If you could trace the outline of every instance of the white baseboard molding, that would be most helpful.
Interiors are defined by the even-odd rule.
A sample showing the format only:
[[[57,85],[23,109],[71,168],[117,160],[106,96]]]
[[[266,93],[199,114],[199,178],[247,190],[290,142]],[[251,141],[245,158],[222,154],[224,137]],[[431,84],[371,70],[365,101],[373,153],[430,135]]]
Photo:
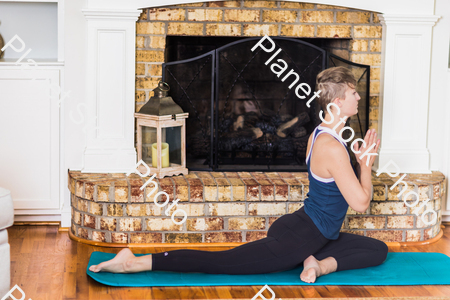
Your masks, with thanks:
[[[442,222],[450,222],[450,215],[442,215]]]
[[[50,210],[52,209],[14,209],[14,216],[15,214],[14,221],[17,222],[29,222],[38,221],[42,222],[49,221],[56,221],[61,222],[61,227],[71,227],[71,210],[66,211],[65,209],[59,210],[61,209]]]
[[[15,215],[14,218],[14,222],[25,222],[44,221],[61,221],[61,215]]]

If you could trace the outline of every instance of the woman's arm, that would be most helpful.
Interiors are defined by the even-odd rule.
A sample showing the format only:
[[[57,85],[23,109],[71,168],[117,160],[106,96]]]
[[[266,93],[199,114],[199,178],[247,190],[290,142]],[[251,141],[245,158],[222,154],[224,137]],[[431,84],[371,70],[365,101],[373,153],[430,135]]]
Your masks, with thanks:
[[[367,155],[361,159],[359,158],[375,141],[377,146],[367,153],[377,153],[380,140],[376,141],[376,136],[375,132],[371,130],[366,135],[365,140],[365,146],[360,147],[356,143],[353,150],[360,153],[355,153],[358,164],[356,174],[348,160],[348,156],[347,152],[340,143],[334,140],[330,140],[329,144],[324,147],[322,151],[324,151],[323,159],[328,169],[340,191],[348,203],[351,208],[358,212],[365,212],[370,205],[372,190],[372,186],[371,169],[375,156],[371,155],[367,167],[366,163]]]
[[[330,173],[334,179],[337,186],[345,199],[351,208],[358,212],[365,212],[370,203],[371,188],[368,189],[357,177],[353,168],[349,160],[347,151],[337,140],[329,142],[331,143],[325,148],[328,155],[323,156],[323,160],[325,160]],[[361,169],[361,180],[365,182],[366,177],[364,173],[364,169]]]
[[[358,163],[356,167],[357,175],[361,184],[361,186],[366,194],[370,195],[369,198],[370,198],[372,191],[372,171],[371,169],[376,156],[370,155],[372,156],[363,157],[362,160],[359,157],[364,153],[366,149],[369,149],[372,144],[376,143],[376,146],[368,153],[377,153],[380,143],[380,139],[377,140],[377,135],[374,129],[370,129],[367,133],[365,137],[366,146],[360,148],[358,143],[354,147],[354,152],[358,152],[359,147],[359,153],[355,153],[356,158]],[[369,204],[370,206],[370,199]],[[366,161],[369,160],[369,162]]]
[[[358,163],[355,168],[357,175],[358,180],[361,182],[361,171],[360,166]]]
[[[366,167],[365,164],[362,168],[358,163],[359,176],[359,180],[362,188],[367,195],[369,195],[369,205],[370,205],[372,190],[372,180],[371,167]]]

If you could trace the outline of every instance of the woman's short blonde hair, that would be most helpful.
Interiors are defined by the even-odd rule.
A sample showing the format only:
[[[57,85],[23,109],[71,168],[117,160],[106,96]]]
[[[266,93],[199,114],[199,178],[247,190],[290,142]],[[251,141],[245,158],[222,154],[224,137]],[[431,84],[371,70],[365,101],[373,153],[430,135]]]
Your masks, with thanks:
[[[345,99],[345,93],[348,86],[351,88],[356,88],[357,82],[352,72],[348,68],[342,67],[333,67],[324,70],[317,75],[316,82],[316,91],[321,90],[320,95],[318,101],[324,113],[328,112],[326,108],[328,104],[338,97],[338,98]]]

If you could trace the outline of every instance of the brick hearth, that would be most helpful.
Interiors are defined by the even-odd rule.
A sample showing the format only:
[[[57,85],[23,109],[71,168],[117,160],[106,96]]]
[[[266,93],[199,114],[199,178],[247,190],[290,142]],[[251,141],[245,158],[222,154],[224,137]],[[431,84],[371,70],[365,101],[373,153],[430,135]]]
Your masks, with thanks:
[[[269,227],[278,217],[301,208],[309,190],[309,181],[305,172],[192,172],[186,175],[168,177],[158,180],[159,190],[168,193],[171,203],[175,198],[180,200],[177,208],[185,211],[189,218],[181,225],[174,224],[170,218],[164,215],[165,208],[160,208],[153,203],[153,195],[148,200],[146,196],[154,186],[147,185],[145,193],[139,189],[149,178],[132,174],[128,177],[121,173],[115,174],[83,173],[79,171],[68,171],[69,187],[71,194],[72,218],[71,233],[82,239],[100,242],[115,243],[204,243],[249,242],[265,237]],[[389,188],[401,177],[391,178],[383,173],[378,177],[373,173],[373,194],[371,205],[365,213],[358,213],[349,207],[341,232],[349,232],[379,239],[388,242],[409,242],[430,240],[439,233],[441,221],[441,206],[446,188],[444,175],[438,171],[431,174],[408,174],[403,180],[408,183],[407,192],[413,190],[419,194],[421,202],[429,197],[427,208],[435,210],[438,215],[437,222],[429,226],[424,224],[419,216],[426,208],[421,208],[418,218],[403,201],[396,196],[400,191],[398,184],[392,192]],[[427,213],[426,220],[431,221],[432,213]]]

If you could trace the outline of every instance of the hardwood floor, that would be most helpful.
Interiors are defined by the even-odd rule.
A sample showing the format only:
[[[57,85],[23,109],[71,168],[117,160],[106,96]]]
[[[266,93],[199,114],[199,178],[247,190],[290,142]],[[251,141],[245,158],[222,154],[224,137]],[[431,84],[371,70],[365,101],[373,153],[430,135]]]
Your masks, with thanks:
[[[121,248],[107,248],[90,246],[70,240],[67,232],[58,232],[58,226],[12,226],[8,231],[11,248],[11,283],[13,287],[16,283],[26,294],[25,299],[39,300],[72,299],[100,300],[107,299],[251,299],[263,286],[172,287],[147,287],[143,288],[111,287],[100,284],[87,276],[86,269],[90,254],[94,251],[117,253]],[[381,297],[394,297],[392,299],[436,299],[450,299],[450,285],[396,286],[275,286],[269,286],[276,294],[275,299],[310,298],[348,298],[359,299],[363,298],[386,299]],[[438,241],[430,245],[413,247],[390,247],[389,252],[439,252],[450,256],[450,225],[444,229],[444,236]],[[134,253],[140,253],[159,252],[172,250],[167,248],[138,248],[132,249]],[[232,247],[210,247],[211,251],[230,249]],[[15,297],[19,300],[21,295],[16,290]],[[263,294],[270,299],[268,291]]]

